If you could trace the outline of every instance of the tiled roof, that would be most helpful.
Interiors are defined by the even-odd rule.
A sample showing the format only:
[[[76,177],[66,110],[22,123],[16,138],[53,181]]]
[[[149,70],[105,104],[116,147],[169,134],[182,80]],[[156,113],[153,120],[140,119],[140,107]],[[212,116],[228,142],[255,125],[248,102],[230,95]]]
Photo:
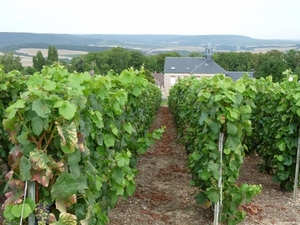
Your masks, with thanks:
[[[166,57],[164,71],[164,73],[180,73],[201,74],[214,74],[221,73],[225,74],[226,72],[225,70],[212,60],[207,59],[203,57]]]
[[[164,77],[163,73],[153,73],[153,76],[157,85],[163,85],[164,81]]]
[[[238,79],[244,75],[244,74],[248,74],[250,78],[253,78],[253,72],[236,71],[235,71],[228,71],[226,74],[226,76],[231,77],[234,81]]]
[[[212,60],[206,59],[206,60],[202,62],[199,66],[192,71],[190,72],[193,74],[220,74],[218,73],[225,74],[226,72],[226,71],[216,63]]]
[[[206,57],[166,57],[165,61],[164,72],[165,73],[170,73],[179,74],[183,73],[196,74],[225,74],[225,75],[230,77],[234,80],[236,80],[242,76],[246,73],[251,77],[253,77],[253,72],[239,71],[227,71],[225,70],[215,62],[213,60],[205,58]]]
[[[164,72],[165,73],[189,73],[196,68],[202,63],[206,60],[206,58],[200,57],[166,57],[165,61]]]

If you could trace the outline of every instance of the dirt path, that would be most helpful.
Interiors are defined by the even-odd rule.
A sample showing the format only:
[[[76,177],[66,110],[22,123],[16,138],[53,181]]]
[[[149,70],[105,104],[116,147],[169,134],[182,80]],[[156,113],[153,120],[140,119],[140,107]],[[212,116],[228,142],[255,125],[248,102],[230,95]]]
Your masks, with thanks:
[[[186,152],[183,146],[177,143],[176,131],[173,119],[168,107],[161,107],[153,124],[152,128],[158,128],[165,124],[166,130],[162,138],[143,155],[139,159],[137,168],[139,172],[136,178],[137,188],[134,195],[126,200],[120,198],[117,205],[109,214],[110,225],[121,225],[125,224],[132,225],[204,225],[213,224],[213,212],[210,210],[196,204],[193,198],[193,194],[196,190],[189,185],[191,177],[187,169],[187,157]],[[260,161],[258,157],[254,155],[250,157],[246,157],[241,172],[239,182],[245,182],[249,184],[261,184],[263,188],[262,193],[253,199],[251,203],[243,206],[247,213],[247,217],[240,225],[255,225],[259,224],[268,225],[283,225],[300,224],[300,202],[298,198],[296,202],[292,201],[292,197],[293,193],[282,193],[279,189],[279,185],[272,182],[269,175],[258,172],[257,165]]]
[[[137,188],[134,195],[126,200],[120,199],[115,209],[110,212],[109,217],[112,225],[130,224],[130,225],[153,224],[204,224],[207,219],[203,217],[204,210],[195,203],[192,196],[195,191],[189,184],[191,178],[187,171],[186,165],[187,163],[187,156],[185,150],[181,145],[177,143],[176,132],[173,119],[167,107],[161,107],[153,124],[154,129],[164,125],[166,126],[166,130],[162,138],[151,147],[146,154],[142,155],[139,159],[137,168],[139,172],[136,178]]]

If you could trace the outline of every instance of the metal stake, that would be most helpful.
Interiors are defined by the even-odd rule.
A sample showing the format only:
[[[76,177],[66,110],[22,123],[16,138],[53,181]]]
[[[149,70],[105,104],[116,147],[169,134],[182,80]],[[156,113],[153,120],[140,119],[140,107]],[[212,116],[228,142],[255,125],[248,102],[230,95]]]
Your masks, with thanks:
[[[218,222],[221,221],[221,217],[220,208],[222,209],[222,166],[223,158],[222,160],[223,150],[223,143],[224,135],[225,134],[221,133],[219,135],[219,140],[218,149],[220,153],[220,165],[219,170],[220,176],[218,182],[218,186],[220,190],[220,200],[215,204],[214,213],[214,225],[218,225]]]

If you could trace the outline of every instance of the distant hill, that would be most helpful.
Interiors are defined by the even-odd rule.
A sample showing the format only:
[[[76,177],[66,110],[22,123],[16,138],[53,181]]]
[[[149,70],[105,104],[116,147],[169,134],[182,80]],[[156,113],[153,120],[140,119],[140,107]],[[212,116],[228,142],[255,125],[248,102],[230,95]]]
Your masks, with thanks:
[[[174,50],[178,49],[182,51],[196,51],[205,47],[208,42],[212,43],[215,49],[222,51],[250,50],[254,48],[262,48],[271,47],[275,48],[285,46],[291,46],[296,49],[300,49],[300,41],[290,40],[275,40],[255,39],[250,37],[239,35],[153,35],[151,34],[147,35],[95,34],[75,35],[77,34],[49,34],[27,33],[0,32],[0,51],[10,51],[17,50],[21,48],[41,48],[41,46],[46,47],[49,45],[53,45],[57,47],[71,50],[94,51],[106,49],[108,47],[120,46],[131,49],[138,49],[145,52],[157,52],[161,51]]]

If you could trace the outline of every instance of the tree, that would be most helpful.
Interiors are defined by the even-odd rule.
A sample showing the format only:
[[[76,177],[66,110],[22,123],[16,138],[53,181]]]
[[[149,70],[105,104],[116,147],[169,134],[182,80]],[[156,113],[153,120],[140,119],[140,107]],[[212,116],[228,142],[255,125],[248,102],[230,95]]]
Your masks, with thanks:
[[[57,49],[53,46],[50,45],[48,48],[48,54],[47,61],[47,65],[51,65],[56,62],[58,62],[58,53]]]
[[[5,73],[7,73],[13,70],[15,70],[22,71],[23,69],[22,63],[21,62],[21,58],[19,56],[15,57],[13,52],[4,52],[4,54],[0,59],[0,64],[4,65],[3,66],[3,69]]]
[[[28,66],[24,68],[24,75],[32,75],[36,72],[38,71],[32,66]]]
[[[283,72],[287,69],[286,64],[283,60],[282,56],[284,54],[276,50],[271,51],[263,54],[259,54],[259,60],[258,67],[256,70],[256,76],[257,78],[262,77],[272,76],[274,82],[279,82],[282,80],[283,76]]]
[[[41,71],[42,70],[44,65],[46,65],[46,61],[41,51],[38,51],[36,55],[37,56],[33,56],[33,69],[34,67],[37,71]]]
[[[145,62],[145,56],[139,51],[130,51],[130,54],[131,58],[130,56],[129,66],[134,68],[136,69],[140,69],[141,67]]]
[[[149,55],[151,56],[146,56],[145,61],[145,69],[150,70],[152,72],[158,71],[157,57],[154,55]]]
[[[84,67],[85,61],[85,55],[79,55],[71,59],[71,65],[69,69],[69,72],[73,72],[75,71],[79,73],[83,72],[85,71]]]
[[[145,71],[145,77],[149,82],[154,84],[155,82],[154,76],[152,74],[149,70],[145,69],[144,73]]]
[[[187,56],[188,57],[203,57],[203,55],[199,52],[194,51],[190,52]]]
[[[130,67],[129,63],[131,60],[131,56],[128,50],[124,48],[120,47],[116,47],[105,51],[108,55],[109,58],[108,63],[110,65],[111,69],[115,71],[116,73],[120,74],[124,69],[128,69]]]
[[[287,67],[287,68],[292,70],[294,72],[299,71],[300,63],[300,51],[298,50],[290,49],[292,50],[287,51],[283,56],[285,63],[286,61]]]
[[[171,52],[161,53],[156,56],[157,60],[157,72],[162,72],[164,71],[165,59],[167,57],[181,57],[181,56],[178,52],[174,51],[169,51]]]

